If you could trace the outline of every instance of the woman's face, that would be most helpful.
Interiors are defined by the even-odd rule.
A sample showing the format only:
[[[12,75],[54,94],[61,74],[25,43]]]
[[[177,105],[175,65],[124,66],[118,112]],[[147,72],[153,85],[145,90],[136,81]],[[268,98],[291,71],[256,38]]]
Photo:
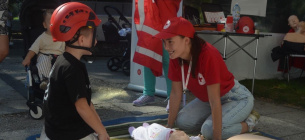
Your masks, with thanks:
[[[188,44],[190,40],[190,39],[186,37],[176,36],[174,36],[174,37],[166,39],[163,40],[166,52],[167,51],[168,51],[170,60],[171,59],[175,59],[179,57],[183,59],[188,59],[189,54],[190,50],[189,46],[188,48]]]
[[[290,16],[288,20],[288,22],[291,28],[296,28],[297,27],[299,23],[299,19],[295,16]]]

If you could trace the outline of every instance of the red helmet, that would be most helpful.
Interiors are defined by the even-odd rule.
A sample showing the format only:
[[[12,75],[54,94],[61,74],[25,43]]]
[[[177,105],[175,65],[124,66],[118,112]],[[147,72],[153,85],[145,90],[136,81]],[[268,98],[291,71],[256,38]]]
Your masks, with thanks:
[[[63,4],[56,8],[52,15],[50,22],[50,29],[53,39],[53,41],[67,41],[71,39],[81,27],[85,26],[89,26],[96,27],[101,23],[101,20],[97,17],[95,13],[91,8],[84,4],[77,2],[69,2]]]
[[[239,33],[249,34],[253,34],[255,33],[255,29],[253,20],[249,17],[248,16],[244,16],[240,18],[236,26],[236,32]]]

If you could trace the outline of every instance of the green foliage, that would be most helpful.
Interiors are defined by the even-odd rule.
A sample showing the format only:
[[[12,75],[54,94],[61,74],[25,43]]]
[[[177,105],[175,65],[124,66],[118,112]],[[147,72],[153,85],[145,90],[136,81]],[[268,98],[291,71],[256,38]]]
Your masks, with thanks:
[[[255,80],[254,95],[255,98],[259,98],[265,100],[281,104],[289,105],[298,107],[305,108],[305,85],[304,87],[305,82],[305,78],[300,78],[298,79],[289,80],[291,81],[288,84],[287,79],[280,80],[276,79],[264,80]],[[251,89],[252,83],[252,79],[246,79],[239,82],[244,85],[249,89]]]
[[[19,14],[23,0],[9,0],[8,8],[11,13],[12,13],[12,17],[16,17],[20,15]]]
[[[202,11],[201,8],[201,3],[210,3],[213,1],[211,0],[186,0],[182,1],[185,2],[182,4],[187,5],[198,9],[201,23],[205,22],[204,21],[203,15],[201,11]]]

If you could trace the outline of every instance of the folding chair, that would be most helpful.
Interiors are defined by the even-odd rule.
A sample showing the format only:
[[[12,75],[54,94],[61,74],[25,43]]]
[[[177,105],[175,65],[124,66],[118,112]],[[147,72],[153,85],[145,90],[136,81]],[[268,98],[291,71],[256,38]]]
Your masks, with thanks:
[[[287,72],[288,74],[287,79],[289,83],[290,80],[290,70],[289,61],[289,57],[300,57],[298,58],[303,57],[305,57],[305,55],[299,54],[288,54],[290,55],[286,55],[285,58],[284,64],[284,68],[285,69],[287,64]],[[301,73],[299,77],[301,77],[303,73],[305,67],[305,63],[304,62]],[[285,70],[283,72],[284,75],[285,71]]]

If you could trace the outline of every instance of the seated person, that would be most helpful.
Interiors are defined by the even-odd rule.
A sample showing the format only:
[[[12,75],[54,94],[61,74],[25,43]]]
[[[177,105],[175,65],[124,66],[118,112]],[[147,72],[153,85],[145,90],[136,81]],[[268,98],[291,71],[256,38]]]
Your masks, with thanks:
[[[48,79],[50,71],[52,66],[52,62],[53,58],[63,53],[65,49],[65,43],[63,42],[53,42],[52,36],[50,30],[50,21],[53,10],[52,9],[48,9],[44,11],[43,16],[44,19],[43,24],[44,28],[46,28],[46,31],[41,34],[35,41],[29,49],[29,51],[26,56],[22,63],[23,66],[27,66],[31,63],[31,59],[37,54],[38,55],[37,59],[37,63],[36,65],[38,70],[38,74],[41,82],[40,87],[41,89],[45,90],[47,87]]]
[[[305,43],[305,22],[303,21],[299,22],[299,23],[297,27],[297,31],[296,29],[295,33],[287,33],[284,38],[283,40],[286,41],[300,43]]]
[[[299,22],[297,29],[295,33],[287,33],[284,38],[283,40],[282,47],[277,47],[272,50],[272,54],[271,54],[273,62],[274,61],[275,61],[286,56],[286,55],[293,54],[305,54],[305,23],[304,21],[300,21],[302,22]]]
[[[147,123],[143,123],[143,126],[140,126],[136,128],[132,126],[133,127],[129,127],[128,131],[129,131],[131,137],[136,140],[202,140],[204,139],[202,135],[194,136],[189,137],[184,131],[174,130],[176,129],[167,128],[159,124],[155,123],[154,123],[150,125]]]

